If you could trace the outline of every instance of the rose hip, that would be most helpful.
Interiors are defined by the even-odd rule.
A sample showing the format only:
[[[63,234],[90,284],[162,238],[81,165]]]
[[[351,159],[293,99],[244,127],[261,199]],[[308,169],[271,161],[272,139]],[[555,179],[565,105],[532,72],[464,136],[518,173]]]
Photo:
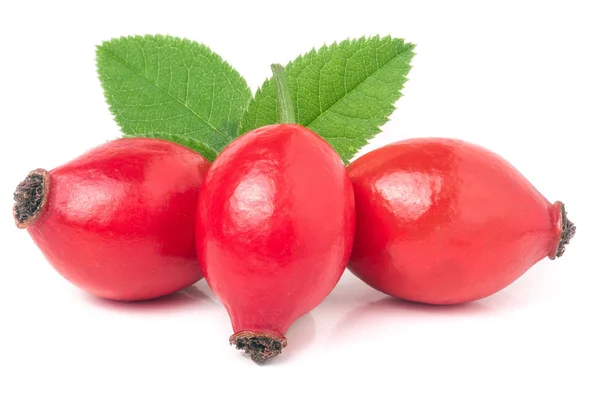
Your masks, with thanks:
[[[246,351],[256,363],[261,363],[279,354],[286,343],[285,332],[295,320],[321,303],[337,283],[344,270],[350,255],[355,225],[354,201],[351,183],[340,157],[326,142],[310,130],[297,125],[284,124],[263,127],[241,136],[219,155],[208,172],[199,200],[197,239],[198,256],[209,285],[225,306],[231,318],[234,334],[230,339],[231,344]]]
[[[130,138],[116,140],[95,148],[76,159],[49,172],[40,169],[32,171],[15,192],[14,218],[18,227],[26,229],[48,260],[59,273],[78,287],[100,297],[118,300],[143,300],[169,294],[192,284],[203,277],[195,255],[194,229],[198,192],[210,163],[196,152],[177,144],[157,139]]]
[[[480,299],[505,288],[541,259],[560,257],[575,231],[574,225],[568,220],[562,202],[551,204],[508,162],[488,150],[459,140],[429,138],[401,141],[370,152],[353,162],[348,168],[355,194],[357,221],[356,235],[349,268],[355,275],[374,288],[390,295],[412,301],[435,304],[454,304]]]

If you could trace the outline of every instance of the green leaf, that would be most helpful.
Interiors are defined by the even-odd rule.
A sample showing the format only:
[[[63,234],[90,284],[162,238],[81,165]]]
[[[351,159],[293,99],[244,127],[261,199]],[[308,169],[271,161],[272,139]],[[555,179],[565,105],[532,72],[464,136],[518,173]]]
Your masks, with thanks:
[[[285,68],[286,74],[294,105],[296,121],[319,134],[328,141],[346,163],[373,137],[380,132],[379,127],[383,125],[395,108],[394,104],[399,98],[408,73],[410,69],[410,62],[414,54],[414,45],[393,37],[377,37],[349,40],[323,47],[317,51],[313,50],[291,62]],[[265,125],[278,123],[278,109],[275,84],[272,78],[265,82],[255,95],[242,119],[240,133],[246,132]]]
[[[231,141],[237,137],[241,118],[251,98],[251,92],[243,78],[219,56],[203,45],[186,39],[158,35],[125,37],[107,41],[97,48],[97,64],[99,77],[110,109],[125,136],[161,138],[177,142],[192,148],[211,160]]]

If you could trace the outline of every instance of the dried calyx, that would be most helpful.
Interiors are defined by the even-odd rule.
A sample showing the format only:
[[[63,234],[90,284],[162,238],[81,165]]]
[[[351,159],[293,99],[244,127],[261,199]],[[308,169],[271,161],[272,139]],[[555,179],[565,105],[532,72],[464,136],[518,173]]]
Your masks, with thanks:
[[[49,186],[49,172],[43,169],[36,169],[28,174],[28,175],[17,187],[14,193],[14,199],[15,203],[13,209],[13,214],[16,226],[23,229],[32,223],[40,214],[46,203]]]
[[[552,259],[560,257],[564,254],[566,246],[574,236],[576,232],[576,226],[567,217],[567,213],[565,207],[563,203],[559,202],[559,208],[561,215],[561,234],[555,255]]]
[[[281,353],[283,348],[287,345],[287,341],[285,337],[280,337],[269,334],[244,331],[235,334],[230,337],[230,344],[235,346],[239,350],[244,350],[256,364],[262,364]]]

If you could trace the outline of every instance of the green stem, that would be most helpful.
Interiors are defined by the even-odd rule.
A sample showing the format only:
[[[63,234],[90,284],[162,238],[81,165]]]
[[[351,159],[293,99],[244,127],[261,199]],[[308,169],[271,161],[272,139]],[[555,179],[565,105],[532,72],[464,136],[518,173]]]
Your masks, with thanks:
[[[277,98],[280,123],[285,124],[296,124],[295,118],[293,104],[284,68],[281,64],[272,64],[271,67],[277,91]]]

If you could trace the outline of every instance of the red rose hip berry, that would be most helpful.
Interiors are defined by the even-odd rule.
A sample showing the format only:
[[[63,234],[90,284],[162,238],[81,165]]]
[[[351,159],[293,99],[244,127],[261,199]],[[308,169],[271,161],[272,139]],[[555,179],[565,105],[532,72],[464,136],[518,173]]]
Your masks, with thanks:
[[[113,141],[95,148],[78,158],[51,171],[35,170],[19,185],[15,193],[14,217],[18,227],[26,229],[48,260],[59,273],[78,287],[100,297],[118,300],[145,300],[168,294],[189,286],[203,277],[196,258],[194,237],[198,192],[210,163],[199,154],[180,145],[159,139],[128,138]]]
[[[506,287],[541,259],[560,257],[575,231],[574,225],[568,220],[562,202],[551,204],[509,163],[497,155],[481,147],[458,140],[429,138],[401,141],[375,150],[354,161],[348,168],[355,194],[357,221],[356,235],[349,270],[373,288],[402,299],[433,304],[453,304],[476,300],[490,295]]]
[[[355,225],[354,201],[351,183],[340,157],[324,140],[308,129],[291,123],[263,127],[243,135],[227,147],[217,158],[208,172],[199,200],[197,231],[197,247],[199,259],[209,285],[225,306],[230,316],[234,332],[229,341],[238,348],[245,350],[255,362],[261,363],[278,354],[286,344],[285,332],[295,320],[315,307],[330,293],[343,273],[350,255]]]

